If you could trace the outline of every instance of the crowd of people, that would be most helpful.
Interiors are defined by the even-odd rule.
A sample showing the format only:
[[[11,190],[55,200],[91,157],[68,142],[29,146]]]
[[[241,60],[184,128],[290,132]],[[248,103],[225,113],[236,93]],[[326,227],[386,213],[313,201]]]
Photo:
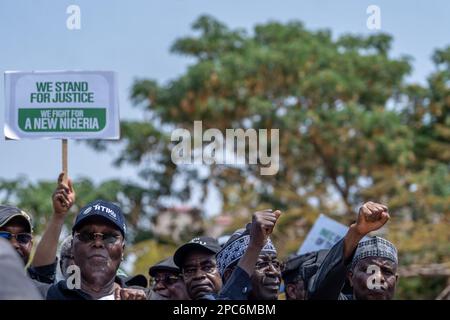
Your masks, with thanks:
[[[0,206],[0,299],[95,300],[278,300],[282,290],[287,300],[326,299],[393,299],[398,279],[397,270],[398,263],[397,250],[392,243],[383,238],[367,236],[373,231],[380,229],[390,218],[387,206],[369,201],[361,206],[355,223],[350,226],[346,235],[329,250],[290,255],[285,261],[280,261],[275,244],[270,237],[282,213],[271,209],[255,212],[248,224],[233,233],[226,243],[220,245],[217,239],[205,236],[197,237],[179,247],[171,256],[149,267],[150,282],[145,275],[128,276],[119,272],[126,248],[127,228],[122,209],[113,203],[99,199],[88,204],[79,211],[73,224],[71,235],[58,247],[64,223],[69,210],[75,202],[75,192],[70,179],[65,180],[62,173],[58,179],[58,185],[52,197],[54,212],[32,256],[33,238],[33,227],[29,215],[22,209],[7,205]],[[62,275],[61,279],[57,279],[58,267]]]

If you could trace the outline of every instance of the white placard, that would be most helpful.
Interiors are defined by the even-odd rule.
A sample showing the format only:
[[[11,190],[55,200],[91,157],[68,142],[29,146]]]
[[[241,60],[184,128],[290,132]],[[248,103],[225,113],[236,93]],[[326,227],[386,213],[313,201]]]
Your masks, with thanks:
[[[119,113],[116,74],[110,71],[51,71],[29,72],[7,71],[5,75],[5,120],[4,133],[6,138],[15,139],[120,139]]]
[[[303,254],[324,249],[329,249],[337,242],[344,237],[348,230],[348,227],[322,214],[320,215],[314,224],[298,251],[298,254]]]

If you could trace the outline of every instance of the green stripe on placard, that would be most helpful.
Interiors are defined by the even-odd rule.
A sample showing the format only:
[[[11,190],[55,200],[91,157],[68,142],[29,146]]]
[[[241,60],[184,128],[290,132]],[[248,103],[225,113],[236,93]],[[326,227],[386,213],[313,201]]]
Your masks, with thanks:
[[[29,132],[98,132],[104,129],[106,124],[106,108],[19,108],[19,121],[19,127],[22,131]]]

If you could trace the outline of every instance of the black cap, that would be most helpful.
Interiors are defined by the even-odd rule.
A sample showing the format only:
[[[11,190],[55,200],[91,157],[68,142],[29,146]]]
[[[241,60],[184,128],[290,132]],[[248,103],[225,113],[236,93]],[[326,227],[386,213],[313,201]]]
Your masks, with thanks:
[[[155,277],[157,272],[164,271],[169,271],[178,274],[182,271],[180,269],[174,262],[173,257],[169,257],[161,261],[149,268],[149,275],[153,277]]]
[[[148,284],[148,281],[146,277],[142,274],[137,274],[137,275],[125,277],[124,279],[124,283],[126,287],[138,287],[147,288]]]
[[[0,227],[2,227],[6,225],[9,221],[16,217],[20,217],[23,221],[28,230],[27,232],[31,233],[32,231],[32,225],[30,216],[24,211],[16,207],[4,205],[0,205]]]
[[[77,230],[83,222],[92,217],[101,217],[115,225],[121,232],[124,238],[126,234],[126,228],[125,219],[122,210],[116,205],[110,202],[102,200],[97,200],[90,203],[86,206],[82,208],[77,216],[74,224],[72,230],[73,232]]]
[[[322,262],[325,258],[329,250],[319,250],[321,251],[310,252],[305,254],[299,255],[295,254],[288,257],[284,264],[282,275],[283,280],[287,283],[294,281],[295,278],[299,276],[306,282],[316,273]]]
[[[193,251],[202,251],[209,252],[213,254],[218,253],[221,249],[221,247],[216,239],[209,237],[204,236],[202,237],[198,237],[194,238],[189,242],[179,247],[176,251],[173,257],[174,261],[177,266],[181,268],[183,262],[188,254]]]

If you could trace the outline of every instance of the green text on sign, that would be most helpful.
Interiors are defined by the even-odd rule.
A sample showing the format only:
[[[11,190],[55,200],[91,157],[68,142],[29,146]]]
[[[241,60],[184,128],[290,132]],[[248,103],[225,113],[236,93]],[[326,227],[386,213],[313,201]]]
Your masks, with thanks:
[[[98,132],[104,129],[106,124],[106,108],[19,108],[19,125],[20,129],[26,132]]]

